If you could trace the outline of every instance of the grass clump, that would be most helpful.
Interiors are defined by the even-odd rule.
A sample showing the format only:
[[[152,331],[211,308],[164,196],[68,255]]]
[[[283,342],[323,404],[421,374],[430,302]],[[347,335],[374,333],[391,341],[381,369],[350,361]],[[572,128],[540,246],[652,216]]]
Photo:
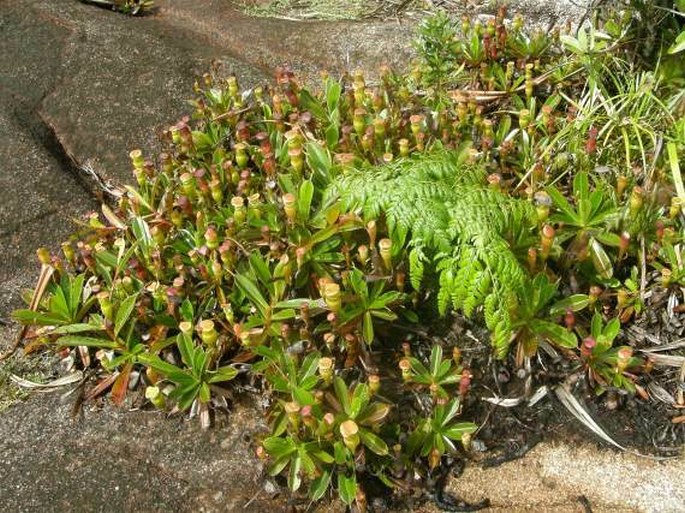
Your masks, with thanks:
[[[207,74],[195,88],[194,112],[164,132],[165,151],[154,159],[132,150],[131,165],[137,185],[125,187],[115,205],[105,205],[57,256],[39,250],[46,290],[36,307],[15,312],[15,317],[31,327],[32,347],[69,352],[96,377],[95,395],[108,390],[113,402],[142,401],[160,409],[197,413],[204,427],[232,390],[257,383],[269,396],[269,432],[257,450],[272,475],[284,475],[290,489],[316,500],[333,494],[362,511],[366,508],[365,482],[372,479],[401,490],[410,476],[432,479],[448,456],[469,448],[478,424],[460,418],[473,398],[472,381],[487,374],[476,359],[464,356],[462,343],[435,342],[403,335],[421,320],[453,310],[488,326],[494,358],[531,376],[533,367],[563,363],[562,378],[585,379],[596,392],[639,393],[652,364],[619,336],[620,328],[642,312],[646,289],[662,291],[679,283],[678,251],[682,236],[682,202],[676,170],[685,145],[682,115],[672,108],[683,100],[659,72],[625,57],[626,24],[603,22],[573,34],[527,32],[518,16],[509,22],[503,10],[486,24],[441,16],[427,21],[418,36],[419,62],[406,74],[383,69],[373,83],[361,71],[337,79],[324,74],[320,91],[305,90],[287,68],[278,70],[275,86],[242,91],[236,78]],[[649,280],[647,269],[657,269],[664,280]]]
[[[80,0],[81,2],[112,10],[113,11],[132,16],[141,15],[151,12],[154,6],[154,1],[150,0]]]

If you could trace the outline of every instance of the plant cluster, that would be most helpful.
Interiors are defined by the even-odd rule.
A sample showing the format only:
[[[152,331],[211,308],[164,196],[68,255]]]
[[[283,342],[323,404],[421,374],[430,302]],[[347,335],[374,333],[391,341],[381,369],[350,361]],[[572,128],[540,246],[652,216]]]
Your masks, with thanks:
[[[346,504],[365,510],[366,497],[360,476],[372,476],[389,486],[403,488],[417,475],[429,476],[445,456],[468,446],[477,424],[459,421],[475,373],[457,345],[425,344],[398,334],[434,308],[443,315],[452,310],[485,322],[492,335],[493,355],[514,365],[529,364],[540,347],[566,360],[600,392],[610,387],[632,392],[650,363],[636,356],[629,344],[616,345],[622,325],[641,312],[645,287],[673,287],[685,280],[680,247],[683,191],[677,162],[685,147],[685,122],[670,108],[681,99],[655,71],[642,69],[636,77],[622,52],[623,26],[594,25],[575,34],[525,32],[521,18],[507,21],[503,10],[485,25],[464,18],[458,25],[442,14],[425,22],[418,39],[419,62],[402,75],[385,68],[373,83],[361,71],[336,79],[324,73],[320,91],[305,90],[287,68],[278,70],[275,86],[242,91],[236,78],[206,74],[195,88],[194,112],[164,132],[165,152],[154,159],[132,150],[131,163],[137,185],[123,188],[116,204],[90,216],[76,237],[62,245],[62,256],[39,250],[39,260],[52,273],[38,307],[16,311],[15,317],[32,328],[31,345],[73,352],[82,368],[93,368],[98,380],[91,397],[108,390],[114,403],[122,404],[136,382],[156,408],[193,412],[208,427],[212,409],[224,403],[231,383],[260,382],[270,398],[267,415],[271,430],[257,450],[272,475],[284,474],[293,493],[306,484],[313,500],[335,491]],[[646,282],[648,266],[660,271],[660,283]]]
[[[134,16],[137,15],[142,15],[151,11],[154,5],[154,0],[81,0],[82,2],[91,4],[125,14]]]

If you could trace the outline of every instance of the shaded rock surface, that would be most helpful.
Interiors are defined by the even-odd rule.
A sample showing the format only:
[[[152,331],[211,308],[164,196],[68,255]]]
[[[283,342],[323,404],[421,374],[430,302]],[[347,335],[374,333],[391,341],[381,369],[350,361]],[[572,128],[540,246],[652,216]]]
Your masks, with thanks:
[[[3,415],[0,430],[0,509],[9,512],[78,511],[90,512],[157,511],[189,512],[194,511],[264,511],[266,504],[257,498],[248,509],[242,509],[257,489],[260,470],[252,459],[250,445],[254,422],[233,414],[230,423],[220,421],[213,431],[202,432],[198,423],[166,418],[160,413],[118,410],[88,411],[76,417],[71,416],[71,401],[63,405],[55,393],[45,395],[36,395],[25,403],[15,406]],[[255,416],[256,411],[242,408],[244,417]]]
[[[202,432],[197,421],[186,422],[177,417],[169,418],[158,412],[128,411],[107,407],[95,410],[88,408],[79,416],[71,417],[72,398],[63,404],[57,393],[36,394],[26,402],[10,408],[0,418],[0,509],[14,512],[71,511],[203,511],[207,512],[260,511],[281,511],[287,499],[285,494],[275,497],[263,485],[260,467],[253,455],[253,442],[261,427],[255,420],[262,415],[250,406],[239,405],[227,416],[220,414],[212,431]],[[595,512],[681,512],[685,503],[684,459],[661,463],[631,455],[598,448],[593,444],[545,443],[539,445],[524,458],[495,468],[482,469],[475,465],[468,466],[463,476],[450,482],[449,491],[466,500],[478,501],[487,496],[492,501],[491,512],[585,512],[579,497],[585,497]],[[326,504],[315,511],[343,511],[338,504]],[[428,504],[414,511],[437,513],[438,509]]]
[[[411,22],[301,22],[248,18],[224,0],[157,0],[158,12],[146,18],[129,18],[71,0],[4,0],[0,6],[0,159],[0,244],[4,253],[0,269],[0,321],[21,304],[18,292],[34,283],[38,270],[33,251],[42,244],[54,248],[75,229],[74,220],[98,206],[97,190],[77,166],[90,163],[106,180],[129,182],[128,150],[140,146],[150,155],[158,148],[155,134],[188,111],[185,101],[191,94],[192,83],[217,58],[247,86],[267,81],[276,65],[287,64],[309,77],[324,68],[333,71],[406,62],[413,30]],[[260,413],[243,405],[227,418],[219,416],[217,428],[205,434],[193,423],[164,418],[160,413],[105,409],[86,411],[84,417],[70,418],[70,405],[54,394],[38,394],[0,414],[0,511],[239,511],[262,488],[259,466],[252,455],[251,443]],[[660,464],[587,446],[543,444],[523,460],[485,471],[472,467],[450,487],[469,501],[490,497],[496,511],[583,511],[576,497],[585,494],[596,511],[684,511],[683,461]],[[247,511],[265,511],[283,508],[283,497],[272,503],[262,490]],[[9,342],[14,327],[0,325],[0,349]],[[566,3],[545,3],[543,10],[565,8]]]

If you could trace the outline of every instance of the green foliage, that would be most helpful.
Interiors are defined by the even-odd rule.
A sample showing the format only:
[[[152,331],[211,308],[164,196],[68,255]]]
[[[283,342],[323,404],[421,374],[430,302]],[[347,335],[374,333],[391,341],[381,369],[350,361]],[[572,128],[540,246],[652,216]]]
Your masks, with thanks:
[[[142,15],[150,11],[154,5],[154,1],[150,0],[82,0],[80,1],[111,9],[118,12],[129,15]]]
[[[414,357],[408,357],[409,369],[404,363],[403,376],[404,380],[428,389],[434,399],[439,400],[448,400],[450,396],[448,389],[453,385],[459,383],[462,379],[462,367],[460,366],[457,357],[454,366],[452,360],[443,357],[443,351],[441,346],[435,344],[431,351],[429,363],[428,367],[424,366],[420,360]]]
[[[448,451],[456,451],[454,441],[461,441],[465,435],[469,435],[475,432],[477,428],[475,424],[468,422],[454,422],[453,420],[459,412],[460,404],[458,399],[454,399],[449,402],[441,402],[436,405],[431,416],[420,421],[417,427],[410,436],[407,442],[407,449],[410,454],[418,455],[429,458],[431,469],[439,466],[440,458]]]
[[[660,250],[659,255],[661,261],[656,261],[653,265],[660,271],[661,275],[662,285],[667,288],[670,287],[685,286],[685,252],[680,244],[674,245],[670,243],[666,243]]]
[[[526,273],[512,251],[507,239],[517,230],[531,231],[537,224],[535,209],[527,202],[510,197],[488,186],[482,167],[465,163],[465,152],[459,153],[441,151],[419,159],[404,160],[371,169],[359,169],[341,175],[328,190],[329,201],[339,197],[345,210],[357,211],[369,220],[384,216],[391,238],[398,243],[411,238],[410,279],[416,286],[422,281],[425,261],[429,261],[437,273],[436,284],[427,285],[437,290],[438,306],[442,314],[450,307],[463,311],[468,317],[481,305],[500,305],[519,293],[525,282]],[[496,308],[490,308],[486,320],[493,331],[497,353],[504,356],[512,330],[509,320]]]
[[[682,100],[671,79],[631,62],[623,48],[630,27],[605,24],[573,36],[556,31],[527,33],[518,17],[508,24],[503,10],[484,26],[464,18],[459,26],[443,14],[424,23],[418,42],[420,61],[406,74],[384,69],[372,84],[359,71],[338,79],[326,75],[320,91],[303,89],[288,69],[278,69],[275,86],[241,91],[236,78],[207,74],[195,88],[194,112],[163,133],[164,152],[154,159],[130,152],[136,187],[125,186],[116,205],[105,205],[63,249],[63,256],[40,254],[41,264],[53,273],[44,295],[14,316],[35,329],[34,347],[72,354],[78,365],[99,380],[91,396],[110,390],[112,401],[197,413],[207,428],[212,410],[230,391],[241,391],[245,382],[263,388],[270,431],[257,449],[272,476],[284,473],[293,493],[306,488],[313,501],[335,493],[346,504],[364,508],[364,478],[370,474],[393,487],[395,474],[427,476],[460,441],[467,447],[477,425],[456,420],[468,403],[472,376],[490,373],[464,367],[458,346],[445,358],[442,344],[433,344],[428,359],[425,340],[408,341],[398,367],[385,359],[400,352],[392,325],[418,321],[432,303],[442,315],[454,311],[486,324],[499,365],[537,365],[537,348],[549,343],[599,390],[614,386],[632,391],[642,365],[620,343],[620,324],[642,313],[645,291],[682,284],[682,202],[685,197],[679,165],[685,146]],[[662,271],[663,283],[649,281],[648,264]]]
[[[46,326],[67,327],[80,323],[96,300],[89,291],[84,290],[85,274],[81,274],[74,276],[64,275],[59,282],[54,282],[49,286],[46,299],[38,310],[21,309],[13,311],[13,317],[22,323]]]
[[[548,188],[548,192],[558,212],[550,218],[551,222],[559,224],[561,228],[557,233],[557,243],[563,243],[570,240],[565,258],[572,260],[584,261],[589,253],[596,274],[605,279],[610,279],[613,275],[613,267],[604,245],[618,247],[621,243],[619,236],[608,231],[617,224],[620,212],[616,204],[612,191],[607,186],[590,189],[588,173],[580,172],[575,175],[573,182],[573,197],[576,205],[571,204],[557,188],[553,187]]]
[[[629,369],[634,368],[643,362],[639,358],[633,357],[633,351],[631,347],[625,346],[614,347],[614,341],[620,332],[620,319],[614,318],[605,324],[600,314],[596,312],[592,319],[590,333],[588,337],[583,340],[581,347],[581,358],[587,369],[590,382],[596,385],[596,389],[599,394],[607,387],[612,387],[634,391],[635,387],[628,373]]]
[[[547,340],[560,347],[575,349],[577,345],[576,335],[554,322],[548,320],[550,303],[556,294],[558,284],[550,283],[544,275],[538,274],[521,288],[520,295],[516,301],[516,306],[511,316],[512,327],[515,333],[515,338],[520,342],[525,353],[530,356],[536,353],[540,340]]]
[[[458,73],[459,64],[458,43],[456,35],[456,23],[443,11],[438,11],[435,15],[427,18],[421,24],[416,42],[416,48],[426,68],[424,82],[433,87],[439,88],[447,82],[454,79],[453,75]]]

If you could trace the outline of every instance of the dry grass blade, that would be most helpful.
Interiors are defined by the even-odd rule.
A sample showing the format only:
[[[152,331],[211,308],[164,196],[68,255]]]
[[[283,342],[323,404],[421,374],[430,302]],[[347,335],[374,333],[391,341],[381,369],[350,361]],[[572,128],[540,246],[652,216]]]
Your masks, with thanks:
[[[110,224],[118,229],[123,230],[127,230],[127,225],[114,213],[110,207],[103,203],[101,207],[104,216]]]
[[[42,265],[41,272],[28,309],[35,311],[40,303],[55,269],[49,265]],[[16,350],[24,338],[28,326],[22,326],[20,330],[9,348],[4,353],[0,354],[0,362],[10,357]]]
[[[681,368],[685,363],[685,357],[681,356],[668,355],[664,355],[656,353],[650,353],[645,350],[639,350],[644,353],[648,353],[650,358],[654,365],[658,366],[669,367]]]
[[[641,349],[642,352],[647,353],[653,353],[678,349],[685,347],[685,339],[682,339],[666,344],[661,345],[657,347],[653,347]]]
[[[676,404],[676,401],[670,393],[662,387],[654,382],[649,382],[648,387],[651,397],[652,397],[670,406]]]
[[[463,89],[452,90],[449,93],[452,99],[457,102],[463,102],[467,103],[473,101],[479,104],[486,104],[525,90],[525,84],[513,90],[509,91],[477,90]],[[533,84],[537,86],[543,83],[552,75],[554,70],[552,70],[541,75],[533,80]]]
[[[31,389],[50,388],[56,388],[71,384],[83,380],[83,374],[81,371],[77,371],[66,376],[61,377],[47,383],[39,383],[28,380],[12,374],[10,375],[10,379],[17,385],[23,388]]]
[[[496,396],[494,397],[485,397],[481,399],[484,401],[490,403],[496,406],[500,406],[502,407],[509,408],[517,406],[526,399],[522,396],[514,398],[501,398]]]
[[[602,439],[614,446],[624,451],[628,450],[619,444],[608,435],[594,420],[591,416],[567,388],[563,385],[559,385],[554,390],[557,397],[572,415],[593,432]]]
[[[513,398],[501,398],[497,396],[483,398],[481,399],[494,405],[509,408],[517,406],[525,401],[528,402],[529,406],[533,406],[543,398],[547,394],[548,390],[546,386],[540,386],[530,398],[526,399],[526,396],[521,396]]]
[[[684,360],[680,370],[680,377],[679,375],[680,381],[679,386],[677,392],[676,401],[679,406],[685,406],[685,362]]]

